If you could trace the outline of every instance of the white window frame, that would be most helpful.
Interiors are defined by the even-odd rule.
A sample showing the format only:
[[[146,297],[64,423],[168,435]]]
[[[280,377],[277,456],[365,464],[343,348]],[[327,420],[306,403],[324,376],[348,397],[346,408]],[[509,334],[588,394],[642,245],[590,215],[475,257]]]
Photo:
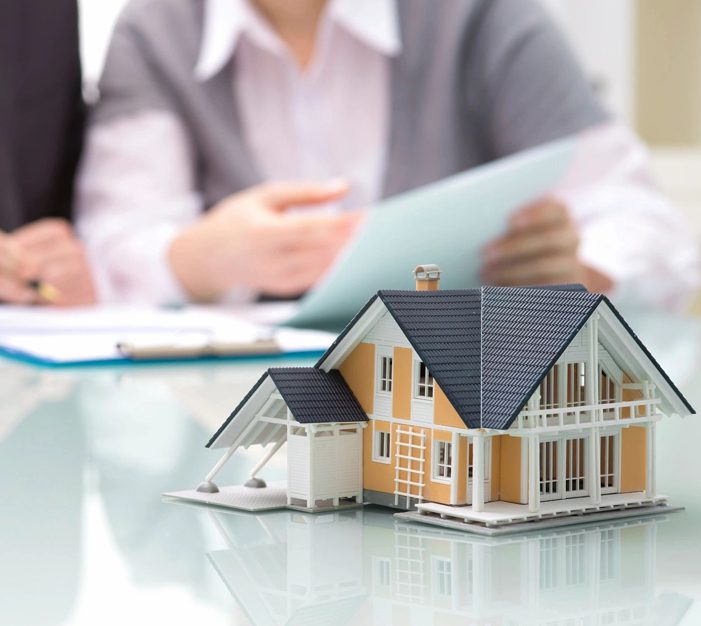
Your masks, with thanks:
[[[564,402],[567,407],[579,407],[587,405],[587,363],[583,360],[577,360],[579,361],[569,362],[564,365],[563,370],[565,377],[565,395]]]
[[[375,430],[373,438],[373,461],[388,464],[391,462],[391,431],[381,430]],[[387,456],[383,456],[383,442],[386,447]]]
[[[435,381],[428,368],[423,361],[417,359],[414,361],[413,388],[413,399],[416,400],[426,402],[433,402],[435,395]],[[427,383],[420,383],[420,374],[422,365],[425,369],[427,378]],[[430,388],[430,395],[420,395],[420,390],[423,386],[427,392]]]
[[[453,477],[452,470],[453,453],[452,446],[452,441],[434,440],[433,442],[431,458],[431,481],[450,485]],[[445,447],[447,451],[443,462],[440,461],[441,451],[441,447]],[[439,474],[442,468],[443,475]]]
[[[393,376],[394,372],[393,367],[393,353],[379,352],[377,359],[377,371],[376,392],[379,394],[383,394],[388,396],[392,394],[393,384]],[[383,376],[384,371],[383,366],[386,361],[389,365],[389,377]],[[383,385],[389,388],[383,389]]]
[[[613,456],[611,460],[613,472],[613,485],[604,487],[602,483],[605,476],[608,477],[610,473],[604,473],[605,468],[603,463],[600,462],[600,470],[599,481],[601,493],[603,495],[615,493],[619,493],[620,489],[620,457],[621,435],[619,430],[615,432],[602,432],[600,436],[600,442],[601,456],[608,460],[608,446],[605,451],[605,439],[609,437],[613,437]]]
[[[538,487],[541,501],[547,501],[587,497],[592,492],[589,477],[589,452],[590,438],[581,433],[573,433],[540,438],[540,458],[541,468],[547,463],[544,453],[548,445],[553,445],[554,454],[557,458],[556,463],[556,490],[547,493],[543,493],[543,482],[540,478],[540,471],[539,469]],[[566,482],[573,479],[567,479],[567,457],[568,441],[583,440],[582,450],[583,468],[583,489],[568,490]]]

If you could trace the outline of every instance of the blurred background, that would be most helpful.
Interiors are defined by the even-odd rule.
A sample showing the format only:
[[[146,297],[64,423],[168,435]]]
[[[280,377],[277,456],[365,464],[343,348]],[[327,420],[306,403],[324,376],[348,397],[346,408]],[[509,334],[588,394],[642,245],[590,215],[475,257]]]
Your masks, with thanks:
[[[701,105],[701,2],[696,0],[540,0],[551,12],[563,29],[607,107],[622,118],[646,140],[652,151],[653,167],[658,183],[667,194],[687,215],[701,242]],[[100,73],[113,24],[127,0],[81,0],[82,51],[88,99],[95,96],[95,85]],[[701,293],[693,306],[694,313],[701,313]]]

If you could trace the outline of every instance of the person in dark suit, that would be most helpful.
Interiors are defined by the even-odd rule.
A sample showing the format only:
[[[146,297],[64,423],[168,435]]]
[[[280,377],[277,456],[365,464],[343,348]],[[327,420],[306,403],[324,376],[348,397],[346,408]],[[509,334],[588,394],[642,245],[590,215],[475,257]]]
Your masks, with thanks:
[[[85,116],[81,90],[77,1],[73,0],[3,0],[0,4],[0,301],[15,303],[50,303],[70,305],[87,304],[95,302],[95,286],[83,247],[74,233],[71,224],[74,179],[81,151]],[[50,290],[37,289],[38,285],[52,286]]]

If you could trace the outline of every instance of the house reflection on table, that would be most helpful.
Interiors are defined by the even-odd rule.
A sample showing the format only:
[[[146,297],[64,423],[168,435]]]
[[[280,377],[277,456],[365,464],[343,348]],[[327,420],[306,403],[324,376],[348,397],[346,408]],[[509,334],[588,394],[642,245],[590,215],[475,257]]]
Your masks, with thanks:
[[[621,521],[597,526],[579,526],[552,532],[496,538],[488,538],[397,522],[384,511],[370,510],[313,515],[285,511],[259,515],[212,511],[210,516],[230,548],[210,553],[209,558],[240,606],[254,624],[332,623],[337,624],[479,624],[559,626],[678,624],[692,601],[678,594],[655,594],[656,529],[666,518]]]

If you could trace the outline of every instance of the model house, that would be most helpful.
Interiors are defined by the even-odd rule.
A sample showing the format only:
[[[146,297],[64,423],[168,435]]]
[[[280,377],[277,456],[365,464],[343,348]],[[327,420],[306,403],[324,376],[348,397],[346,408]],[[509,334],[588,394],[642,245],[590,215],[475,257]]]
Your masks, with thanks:
[[[629,514],[631,510],[653,512],[665,504],[655,484],[655,425],[667,416],[695,413],[690,405],[605,296],[589,293],[579,286],[547,288],[486,288],[451,291],[439,291],[440,270],[434,266],[416,267],[416,291],[379,291],[363,308],[314,367],[268,369],[207,444],[228,450],[198,490],[205,501],[253,510],[262,506],[237,504],[235,495],[218,489],[212,479],[238,447],[268,446],[264,457],[251,473],[250,492],[266,483],[256,477],[262,466],[283,444],[287,443],[287,484],[276,488],[285,498],[276,505],[314,511],[366,502],[402,509],[420,521],[474,529],[502,528],[548,518],[563,519],[576,515]]]

